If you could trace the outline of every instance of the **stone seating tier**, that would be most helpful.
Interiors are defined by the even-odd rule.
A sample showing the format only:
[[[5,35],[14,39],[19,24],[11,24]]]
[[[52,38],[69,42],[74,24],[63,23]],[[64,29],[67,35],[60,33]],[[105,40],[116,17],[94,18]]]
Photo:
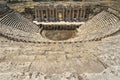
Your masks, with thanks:
[[[120,25],[119,27],[120,22],[119,18],[118,18],[113,14],[110,13],[106,11],[104,11],[100,13],[94,17],[90,20],[88,21],[78,29],[78,34],[77,35],[81,41],[84,40],[86,41],[89,40],[100,38],[105,37],[107,35],[113,34],[114,33],[119,30],[120,30]],[[78,39],[77,36],[76,39]]]
[[[5,19],[0,21],[2,21],[0,24],[0,33],[6,36],[11,39],[21,41],[28,42],[43,43],[41,42],[46,43],[72,43],[88,41],[101,39],[106,37],[120,30],[120,22],[119,18],[118,18],[113,14],[110,13],[106,11],[104,11],[100,13],[90,20],[88,21],[84,24],[78,29],[78,33],[76,37],[74,38],[72,38],[68,40],[58,41],[54,41],[47,39],[43,38],[40,33],[35,32],[33,33],[30,32],[32,31],[27,31],[26,33],[26,29],[28,30],[28,29],[26,26],[24,29],[24,25],[26,25],[25,23],[22,23],[21,19],[19,16],[17,20],[21,22],[17,23],[18,22],[14,23],[8,23],[11,20],[10,16],[7,16],[7,18],[8,19],[4,18]],[[21,27],[20,28],[17,26],[20,26],[19,24],[25,24],[23,25],[21,25]],[[25,21],[25,17],[24,19],[22,18],[23,21]],[[8,22],[4,22],[4,20],[6,21]],[[18,17],[17,13],[16,14]],[[30,29],[32,29],[31,27]],[[16,25],[17,24],[19,25]],[[17,27],[19,28],[16,28]]]
[[[0,23],[5,25],[10,26],[14,28],[18,28],[16,29],[22,30],[28,32],[34,32],[32,33],[37,32],[39,32],[40,28],[39,30],[39,27],[34,24],[27,19],[23,17],[23,16],[16,12],[12,12],[6,15],[2,18],[0,19]]]

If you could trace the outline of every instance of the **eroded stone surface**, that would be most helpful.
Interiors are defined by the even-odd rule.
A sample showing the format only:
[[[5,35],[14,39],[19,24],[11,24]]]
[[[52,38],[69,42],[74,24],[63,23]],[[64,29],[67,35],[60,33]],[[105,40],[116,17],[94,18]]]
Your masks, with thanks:
[[[119,46],[120,42],[119,42],[119,37],[117,37],[118,40],[117,40],[113,42],[114,37],[113,35],[113,38],[107,38],[101,41],[97,41],[81,43],[77,44],[64,44],[64,46],[61,45],[63,44],[46,45],[40,44],[26,44],[26,43],[9,41],[3,42],[1,40],[0,44],[2,44],[0,48],[1,52],[0,53],[0,79],[3,80],[50,80],[119,80],[120,78],[120,53]]]

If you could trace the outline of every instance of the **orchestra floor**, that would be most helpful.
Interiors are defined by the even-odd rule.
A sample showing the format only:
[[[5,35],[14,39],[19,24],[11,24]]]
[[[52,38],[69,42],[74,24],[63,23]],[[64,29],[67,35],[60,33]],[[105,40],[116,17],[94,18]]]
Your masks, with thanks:
[[[75,30],[43,30],[42,32],[42,36],[51,40],[57,41],[70,39],[71,38],[75,37],[77,31]]]

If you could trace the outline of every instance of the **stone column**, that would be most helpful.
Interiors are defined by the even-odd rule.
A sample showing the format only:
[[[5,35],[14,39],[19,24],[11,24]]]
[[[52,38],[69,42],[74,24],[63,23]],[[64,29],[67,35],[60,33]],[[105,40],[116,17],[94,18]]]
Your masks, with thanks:
[[[35,7],[35,17],[37,20],[37,7]]]
[[[72,20],[72,16],[70,15],[72,15],[72,11],[70,7],[69,14],[69,20],[71,21]]]
[[[70,7],[69,12],[69,20],[70,22],[72,18],[71,15],[72,15],[71,12],[72,14],[71,9]]]
[[[64,14],[64,7],[63,10],[63,15],[62,13],[63,21],[65,19]]]
[[[49,19],[51,22],[51,9],[49,9]]]
[[[79,17],[79,7],[77,10],[77,18],[76,18],[78,21]]]
[[[56,20],[58,20],[58,12],[56,7]]]
[[[48,7],[48,20],[50,20],[50,9]]]
[[[81,9],[82,8],[79,8],[79,13],[78,18],[80,21]]]
[[[80,7],[79,10],[79,15],[78,16],[80,21],[81,9]]]
[[[46,9],[46,18],[48,22],[48,9]]]
[[[42,22],[43,20],[43,10],[40,10],[41,16],[40,14],[41,17]]]
[[[55,19],[54,13],[55,15],[54,10],[53,8],[52,12],[52,14],[53,12],[52,17],[54,21]]]
[[[86,7],[84,7],[84,12],[83,17],[85,20],[86,11]]]
[[[80,14],[80,19],[84,18],[83,17],[83,7],[81,7]]]
[[[38,10],[38,17],[36,17],[40,20],[38,21],[41,21],[41,14],[39,8]]]
[[[74,18],[74,9],[72,9],[72,21]]]
[[[68,13],[67,15],[68,11],[69,10],[65,10],[65,20],[69,19],[68,18]]]

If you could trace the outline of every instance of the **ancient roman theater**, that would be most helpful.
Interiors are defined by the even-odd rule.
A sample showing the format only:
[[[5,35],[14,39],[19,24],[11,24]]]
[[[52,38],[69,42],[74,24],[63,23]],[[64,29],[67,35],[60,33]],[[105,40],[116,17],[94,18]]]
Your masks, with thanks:
[[[5,0],[0,2],[0,80],[120,80],[120,8],[120,1],[110,0],[70,0],[66,1],[50,0],[41,1],[43,0]]]

